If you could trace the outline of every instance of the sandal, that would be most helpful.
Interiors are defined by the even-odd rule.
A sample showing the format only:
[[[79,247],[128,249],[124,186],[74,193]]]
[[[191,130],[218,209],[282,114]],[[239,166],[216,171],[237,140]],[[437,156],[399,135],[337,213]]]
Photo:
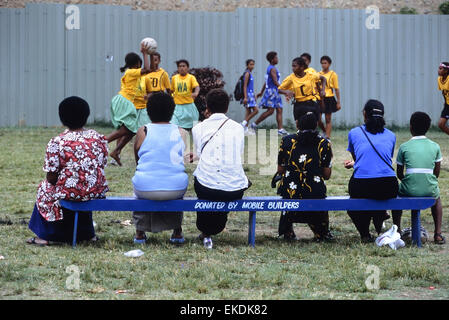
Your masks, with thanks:
[[[46,241],[44,242],[37,242],[35,237],[34,237],[29,239],[25,242],[28,244],[40,246],[45,246],[49,245],[49,242],[41,239],[40,238],[36,238],[43,241]]]
[[[434,243],[437,244],[441,245],[446,243],[445,238],[441,233],[435,233],[434,236]]]

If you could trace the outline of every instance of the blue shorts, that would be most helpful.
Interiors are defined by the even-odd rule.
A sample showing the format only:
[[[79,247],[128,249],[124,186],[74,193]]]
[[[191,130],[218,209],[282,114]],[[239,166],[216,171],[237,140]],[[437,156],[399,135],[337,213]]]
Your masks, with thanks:
[[[281,108],[283,107],[282,102],[282,100],[277,88],[267,88],[265,91],[259,106],[265,108]]]

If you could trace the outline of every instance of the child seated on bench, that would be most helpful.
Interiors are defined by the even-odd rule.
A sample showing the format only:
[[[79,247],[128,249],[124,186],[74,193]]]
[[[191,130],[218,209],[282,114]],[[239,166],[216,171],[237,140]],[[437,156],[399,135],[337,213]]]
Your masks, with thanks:
[[[185,146],[181,134],[183,130],[170,122],[175,109],[175,104],[172,97],[165,93],[161,92],[152,94],[149,98],[147,104],[147,110],[149,117],[152,122],[138,129],[134,146],[135,156],[137,166],[136,171],[132,180],[135,194],[137,198],[153,200],[169,200],[182,199],[188,186],[188,177],[185,171],[183,153]],[[133,243],[144,243],[146,239],[145,232],[159,232],[165,230],[174,230],[169,242],[179,244],[184,242],[181,225],[183,218],[183,212],[164,212],[160,213],[134,212],[133,217],[136,228],[136,236]]]
[[[278,174],[282,175],[278,190],[283,199],[322,199],[326,198],[326,186],[323,180],[328,180],[331,175],[331,166],[332,152],[330,142],[318,134],[317,129],[317,118],[314,112],[308,112],[298,118],[298,133],[283,137],[278,156]],[[291,211],[282,213],[279,224],[279,236],[283,235],[285,240],[296,240],[296,236],[293,229],[293,223],[307,223],[314,234],[314,240],[319,241],[326,241],[334,239],[329,230],[329,219],[327,211],[313,212],[299,212]]]
[[[402,144],[399,148],[396,161],[397,165],[397,175],[401,182],[399,186],[399,195],[406,197],[432,197],[436,198],[436,203],[432,206],[431,210],[435,226],[434,235],[434,242],[437,244],[445,244],[445,237],[441,235],[442,219],[442,205],[439,193],[438,180],[442,158],[441,151],[439,145],[426,137],[425,135],[431,124],[431,119],[425,112],[414,112],[410,119],[410,130],[412,137],[410,140]],[[402,211],[396,210],[392,212],[393,218],[393,223],[397,225],[400,231]],[[404,176],[404,166],[406,171]]]
[[[86,101],[78,97],[73,96],[65,99],[59,104],[59,116],[61,121],[68,129],[56,137],[52,138],[47,146],[43,170],[47,172],[46,179],[39,184],[36,203],[28,227],[38,236],[27,240],[28,244],[47,245],[49,241],[60,242],[72,242],[75,212],[61,207],[58,201],[62,199],[66,200],[85,201],[96,198],[104,198],[108,188],[104,172],[107,161],[108,150],[106,137],[91,129],[85,129],[84,126],[90,113],[89,105]],[[92,217],[92,212],[84,212],[79,214],[77,240],[96,240]]]

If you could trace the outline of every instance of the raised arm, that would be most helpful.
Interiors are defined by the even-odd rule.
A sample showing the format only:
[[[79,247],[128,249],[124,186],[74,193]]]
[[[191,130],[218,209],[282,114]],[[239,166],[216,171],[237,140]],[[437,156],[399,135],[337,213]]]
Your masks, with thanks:
[[[151,72],[152,72],[152,65],[154,69],[153,60],[151,57],[151,64],[150,64],[146,50],[143,44],[141,44],[141,52],[143,56],[144,65],[142,69],[141,70],[141,75],[147,74]]]

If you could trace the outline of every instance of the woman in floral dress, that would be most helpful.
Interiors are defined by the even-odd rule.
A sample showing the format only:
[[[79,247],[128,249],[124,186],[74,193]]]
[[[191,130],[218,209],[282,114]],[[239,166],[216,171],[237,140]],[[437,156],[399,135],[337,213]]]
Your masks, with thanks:
[[[316,130],[317,126],[317,118],[312,111],[300,117],[298,123],[298,133],[283,137],[278,156],[278,174],[281,174],[282,178],[279,183],[278,192],[284,199],[320,199],[326,197],[326,187],[324,181],[329,179],[331,175],[331,166],[332,152],[330,142],[324,138],[320,136]],[[282,212],[279,224],[279,236],[283,235],[285,240],[296,240],[296,236],[293,229],[293,223],[299,222],[308,224],[314,234],[315,241],[331,240],[332,236],[329,231],[329,220],[327,211],[317,212],[300,212],[290,211],[288,212]]]
[[[29,244],[47,245],[49,241],[60,242],[70,242],[73,236],[74,212],[63,208],[59,204],[60,199],[80,201],[85,201],[95,198],[104,198],[108,188],[104,172],[107,161],[108,152],[106,138],[94,130],[83,128],[90,113],[89,105],[86,101],[78,97],[70,97],[63,100],[59,106],[59,114],[61,122],[68,128],[61,134],[51,139],[47,146],[43,170],[47,173],[46,180],[42,181],[38,188],[36,203],[28,227],[38,236],[27,240]],[[79,215],[77,240],[96,240],[92,217],[92,212],[83,212]]]

